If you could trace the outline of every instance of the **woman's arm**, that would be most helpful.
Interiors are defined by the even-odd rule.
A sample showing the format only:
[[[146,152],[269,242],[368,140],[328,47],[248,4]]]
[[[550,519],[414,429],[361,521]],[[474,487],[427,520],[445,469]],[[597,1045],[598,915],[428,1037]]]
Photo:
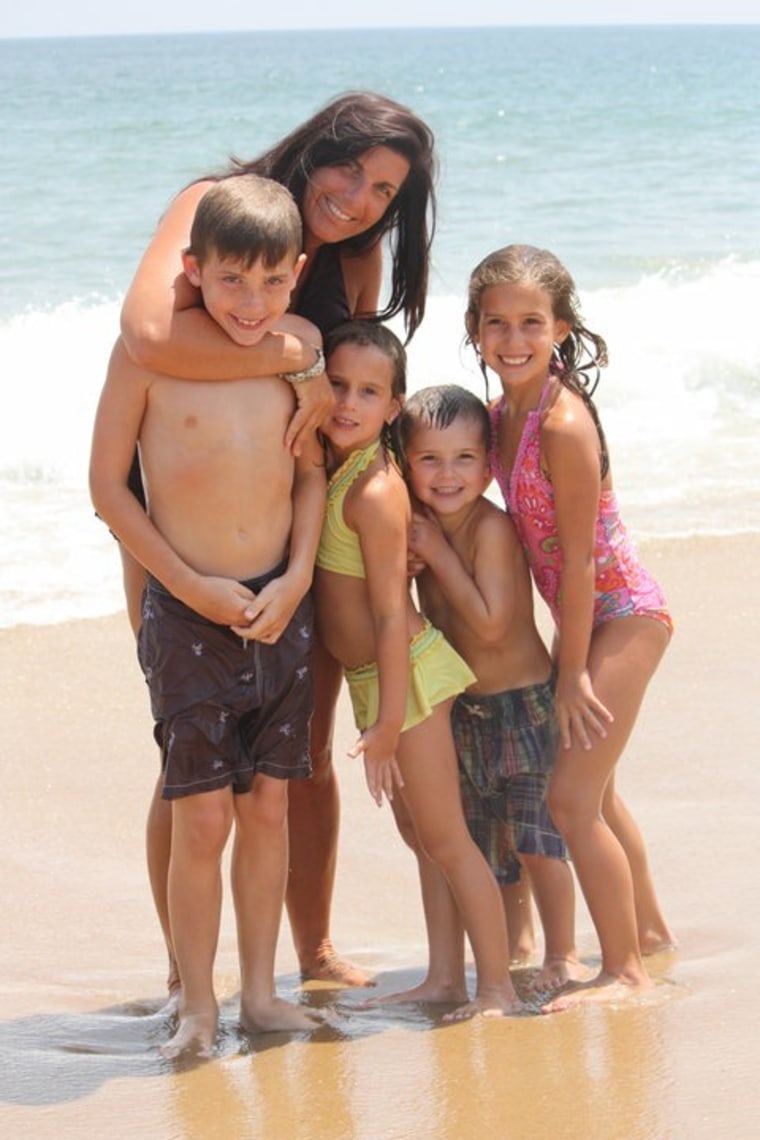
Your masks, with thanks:
[[[124,301],[121,318],[122,337],[130,356],[141,368],[188,380],[227,380],[266,376],[308,369],[315,361],[314,344],[287,329],[268,333],[253,347],[237,346],[203,308],[200,292],[190,283],[182,268],[181,252],[188,247],[193,218],[200,198],[214,184],[205,180],[183,190],[169,206],[143,256]],[[285,440],[297,450],[301,438],[318,427],[333,405],[333,397],[325,373],[295,386],[297,409]]]
[[[256,346],[243,348],[235,344],[205,311],[199,290],[190,283],[183,270],[181,252],[189,246],[191,228],[198,202],[214,183],[203,181],[186,188],[169,205],[139,264],[124,301],[121,317],[122,337],[130,355],[140,367],[185,379],[234,379],[301,370],[314,362],[314,353],[296,337],[288,334],[267,336]]]
[[[554,490],[558,539],[562,552],[562,575],[560,589],[560,623],[558,643],[558,674],[556,698],[562,743],[567,749],[575,733],[585,749],[592,747],[589,731],[605,736],[604,723],[612,720],[611,714],[594,694],[587,668],[593,625],[595,579],[595,528],[601,487],[598,433],[586,410],[565,398],[549,414],[542,428],[542,446]]]

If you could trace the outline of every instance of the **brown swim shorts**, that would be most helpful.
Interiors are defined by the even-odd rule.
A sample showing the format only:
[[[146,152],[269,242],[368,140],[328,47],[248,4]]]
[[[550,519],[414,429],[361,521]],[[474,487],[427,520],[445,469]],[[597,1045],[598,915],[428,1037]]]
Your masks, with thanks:
[[[208,621],[166,591],[155,579],[149,578],[143,597],[142,624],[138,638],[138,658],[148,686],[164,775],[163,798],[168,800],[229,786],[238,794],[250,790],[256,772],[284,779],[307,778],[312,774],[307,735],[314,701],[310,663],[313,631],[313,609],[310,595],[303,599],[279,640],[273,644],[243,640],[227,627]],[[267,575],[242,583],[255,592],[284,571],[282,565]]]

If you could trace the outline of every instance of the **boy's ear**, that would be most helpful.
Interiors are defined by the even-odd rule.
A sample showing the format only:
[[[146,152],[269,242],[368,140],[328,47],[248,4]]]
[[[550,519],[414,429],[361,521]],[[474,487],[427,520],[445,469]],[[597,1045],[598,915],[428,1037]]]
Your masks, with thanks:
[[[293,269],[294,277],[294,284],[297,283],[299,277],[306,263],[307,257],[305,253],[298,254],[299,255],[294,263]]]
[[[199,288],[201,284],[201,278],[200,267],[196,256],[187,250],[182,250],[182,260],[184,272],[191,284]]]

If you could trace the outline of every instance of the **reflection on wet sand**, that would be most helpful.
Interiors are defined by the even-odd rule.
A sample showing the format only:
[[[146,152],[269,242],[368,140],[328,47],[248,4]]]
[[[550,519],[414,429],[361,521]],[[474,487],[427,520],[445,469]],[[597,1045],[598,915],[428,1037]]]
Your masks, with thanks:
[[[148,712],[124,618],[0,631],[0,669],[10,688],[2,709],[3,826],[0,830],[0,880],[3,884],[3,934],[0,940],[0,1134],[10,1140],[100,1137],[119,1140],[502,1140],[752,1140],[760,1114],[757,963],[760,956],[760,913],[753,900],[760,773],[753,680],[760,629],[757,607],[746,596],[746,568],[760,561],[760,539],[747,538],[662,544],[645,556],[670,594],[679,627],[622,767],[621,784],[645,830],[659,890],[682,947],[647,960],[657,985],[637,1000],[546,1015],[444,1025],[442,1008],[410,1005],[359,1009],[367,993],[300,984],[287,926],[278,950],[278,990],[326,1013],[327,1022],[312,1034],[245,1036],[238,1028],[236,949],[231,915],[225,916],[218,958],[218,989],[223,999],[218,1052],[208,1063],[174,1066],[159,1056],[172,1024],[162,1010],[164,961],[146,882],[141,830],[155,769]],[[334,929],[336,945],[376,975],[380,994],[418,982],[425,964],[424,932],[412,862],[394,831],[390,815],[370,805],[360,769],[342,761],[343,825]],[[599,965],[593,931],[579,902],[577,935],[584,962]],[[344,714],[336,749],[341,757],[354,737]],[[530,972],[514,972],[518,989]]]

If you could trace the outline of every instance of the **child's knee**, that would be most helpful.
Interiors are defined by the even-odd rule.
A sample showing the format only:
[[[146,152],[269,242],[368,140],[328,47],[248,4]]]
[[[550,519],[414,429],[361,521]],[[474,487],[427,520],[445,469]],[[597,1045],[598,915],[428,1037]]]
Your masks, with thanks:
[[[230,797],[220,797],[215,793],[201,793],[174,802],[172,824],[173,842],[180,842],[197,857],[213,858],[220,857],[226,843],[232,823],[233,811]]]
[[[566,831],[571,825],[577,811],[577,806],[571,789],[558,781],[552,780],[548,789],[546,801],[551,818],[559,832],[564,835]]]
[[[257,828],[280,829],[285,828],[287,821],[288,795],[288,781],[267,776],[257,775],[254,779],[250,792],[237,798],[236,805],[238,816],[248,820]]]
[[[399,834],[408,847],[417,854],[423,853],[410,815],[401,797],[395,797],[391,804],[395,822]]]

